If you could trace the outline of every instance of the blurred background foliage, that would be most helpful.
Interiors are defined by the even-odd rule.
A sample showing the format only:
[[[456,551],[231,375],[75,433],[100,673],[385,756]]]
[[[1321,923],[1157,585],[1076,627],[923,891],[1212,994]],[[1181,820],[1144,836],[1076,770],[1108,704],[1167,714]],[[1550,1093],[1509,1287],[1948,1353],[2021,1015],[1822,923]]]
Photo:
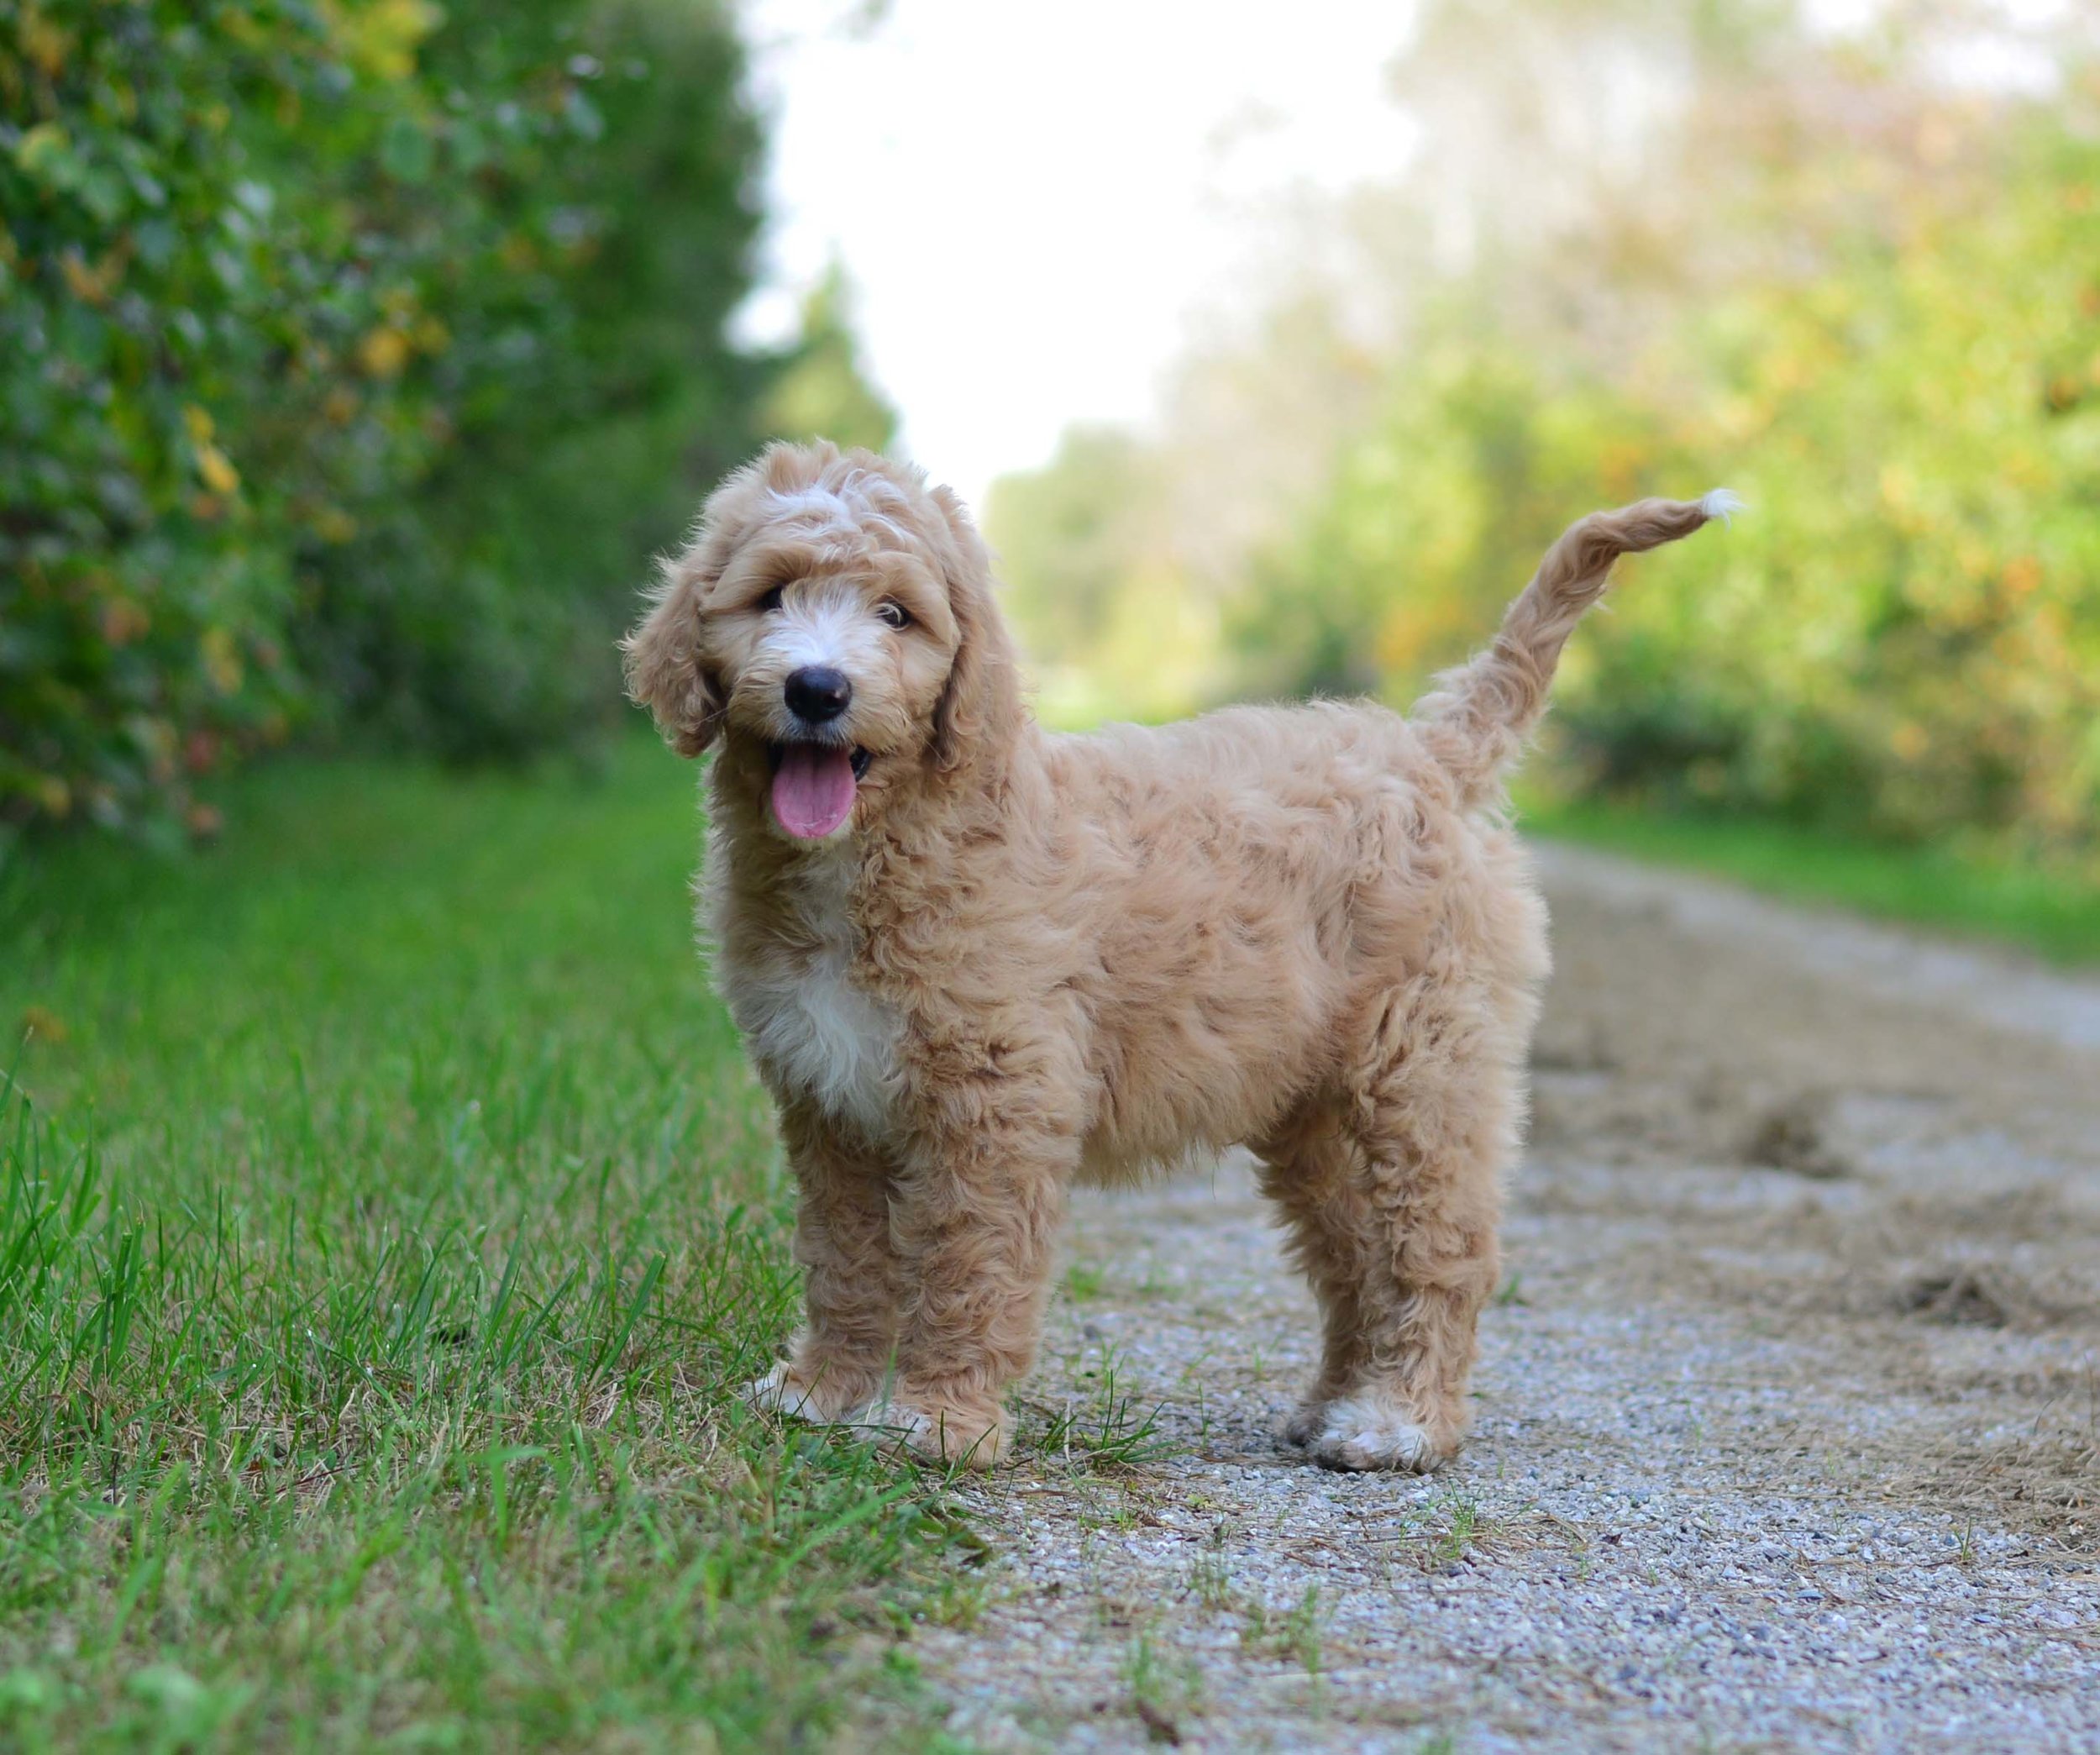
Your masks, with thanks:
[[[1399,95],[1424,121],[1423,148],[1404,181],[1299,218],[1307,270],[1236,335],[1184,362],[1152,431],[1073,430],[1047,468],[996,484],[988,518],[1053,713],[1079,722],[1112,712],[1157,717],[1232,696],[1371,691],[1404,705],[1432,671],[1480,644],[1553,534],[1589,507],[1728,484],[1751,502],[1733,529],[1637,570],[1571,651],[1544,773],[1559,790],[1658,807],[1743,809],[1857,833],[2100,869],[2100,65],[2092,15],[2071,8],[2044,29],[1982,3],[1891,4],[1851,33],[1816,27],[1773,0],[1441,0],[1394,72]]]
[[[732,16],[717,0],[19,0],[0,13],[0,824],[78,820],[166,838],[214,826],[194,781],[291,736],[354,733],[461,757],[514,756],[584,738],[619,711],[612,642],[648,553],[675,540],[705,485],[766,435],[844,425],[865,443],[887,440],[894,417],[860,379],[836,277],[814,296],[801,341],[771,355],[732,346],[724,324],[751,285],[763,141]]]
[[[1574,647],[1541,775],[1565,796],[1781,816],[1811,827],[2100,870],[2100,19],[2004,0],[1884,0],[1850,9],[1800,0],[1425,0],[1391,81],[1420,143],[1404,174],[1290,213],[1230,317],[1174,367],[1147,428],[1074,427],[1047,467],[996,483],[985,516],[1053,720],[1169,716],[1232,697],[1370,691],[1399,704],[1479,640],[1556,530],[1589,506],[1726,483],[1753,504],[1733,532],[1647,565]],[[811,288],[796,339],[769,352],[729,339],[753,281],[764,139],[727,0],[24,0],[0,10],[0,834],[24,822],[91,822],[165,838],[214,826],[197,783],[275,744],[354,738],[483,759],[570,747],[617,722],[612,642],[646,555],[673,542],[711,479],[775,433],[888,444],[897,419],[864,371],[843,271]]]

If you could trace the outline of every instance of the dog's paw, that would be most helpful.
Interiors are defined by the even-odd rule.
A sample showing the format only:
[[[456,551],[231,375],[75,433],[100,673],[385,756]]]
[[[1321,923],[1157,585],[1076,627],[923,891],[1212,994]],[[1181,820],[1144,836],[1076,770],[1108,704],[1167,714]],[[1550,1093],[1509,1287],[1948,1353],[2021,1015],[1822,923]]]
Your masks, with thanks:
[[[1325,1426],[1329,1404],[1320,1401],[1308,1401],[1300,1405],[1285,1422],[1277,1435],[1280,1443],[1288,1448],[1301,1451],[1307,1449],[1319,1436]]]
[[[981,1469],[990,1469],[1005,1458],[1011,1437],[1003,1410],[974,1410],[953,1406],[923,1405],[905,1397],[885,1396],[855,1412],[851,1421],[854,1432],[867,1438],[892,1442],[928,1461]]]
[[[766,1374],[743,1385],[738,1394],[745,1403],[759,1411],[815,1424],[833,1424],[849,1420],[866,1394],[861,1386],[806,1380],[784,1362],[774,1365]]]
[[[1321,1409],[1303,1408],[1284,1432],[1288,1440],[1305,1420],[1305,1436],[1291,1440],[1310,1451],[1313,1461],[1323,1467],[1341,1471],[1397,1470],[1424,1474],[1436,1471],[1451,1458],[1452,1446],[1438,1443],[1430,1431],[1395,1408],[1368,1397],[1352,1396],[1337,1400]]]

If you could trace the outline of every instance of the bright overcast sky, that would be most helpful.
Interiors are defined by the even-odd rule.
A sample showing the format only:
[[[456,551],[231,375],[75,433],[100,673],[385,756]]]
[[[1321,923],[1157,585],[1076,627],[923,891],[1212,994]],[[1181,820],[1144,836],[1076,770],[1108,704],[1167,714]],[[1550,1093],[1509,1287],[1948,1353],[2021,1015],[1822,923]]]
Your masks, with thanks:
[[[1156,387],[1205,307],[1231,309],[1266,210],[1291,192],[1336,190],[1394,171],[1408,153],[1409,124],[1382,92],[1382,69],[1407,35],[1409,0],[1303,0],[1282,7],[1239,0],[897,0],[872,31],[853,30],[853,0],[744,0],[759,96],[774,117],[769,286],[746,314],[753,334],[777,338],[791,323],[792,300],[836,255],[856,284],[859,328],[872,374],[903,413],[905,449],[975,502],[993,476],[1046,460],[1062,428],[1077,419],[1142,419],[1152,410]]]

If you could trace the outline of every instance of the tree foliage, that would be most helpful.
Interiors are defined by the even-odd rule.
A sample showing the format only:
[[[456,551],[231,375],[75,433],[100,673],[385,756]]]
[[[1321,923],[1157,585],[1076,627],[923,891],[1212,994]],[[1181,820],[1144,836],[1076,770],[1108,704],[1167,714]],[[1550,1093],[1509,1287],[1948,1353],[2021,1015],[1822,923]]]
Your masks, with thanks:
[[[760,412],[764,427],[771,434],[795,440],[825,437],[843,446],[885,451],[896,437],[897,411],[865,376],[852,321],[852,288],[842,265],[834,262],[804,300],[799,339],[780,358]]]
[[[1559,775],[1573,786],[1651,802],[1746,808],[1903,839],[1932,838],[2088,863],[2100,852],[2100,73],[2078,42],[2050,43],[2046,78],[1991,88],[1947,79],[1941,13],[1897,8],[1879,37],[1835,41],[1803,35],[1777,8],[1722,6],[1677,17],[1687,34],[1667,36],[1650,0],[1505,0],[1497,16],[1568,34],[1530,60],[1595,76],[1635,50],[1660,60],[1656,123],[1646,152],[1605,155],[1588,186],[1567,174],[1578,140],[1505,137],[1562,165],[1551,179],[1501,166],[1519,220],[1478,198],[1452,255],[1440,171],[1395,228],[1420,244],[1403,339],[1383,354],[1375,412],[1320,443],[1327,466],[1280,532],[1248,547],[1223,598],[1226,693],[1377,692],[1399,704],[1481,640],[1555,533],[1588,507],[1729,485],[1751,502],[1734,528],[1638,566],[1570,652],[1554,721]],[[1146,554],[1087,555],[1092,595],[1135,589]],[[1171,429],[1157,455],[1121,466],[1169,471],[1190,440]],[[1042,623],[1068,663],[1099,636]],[[1022,578],[1055,577],[1056,565],[1007,543]],[[1448,92],[1439,68],[1404,69],[1410,86]],[[1041,481],[1003,491],[1009,502],[1057,497]],[[1447,41],[1433,15],[1422,53]],[[1575,105],[1571,126],[1606,121]]]
[[[648,551],[674,539],[701,486],[763,435],[759,407],[778,363],[733,349],[723,324],[749,286],[760,131],[743,94],[743,53],[724,5],[705,0],[24,0],[0,14],[0,823],[38,817],[165,828],[188,813],[192,780],[306,727],[375,722],[394,737],[456,754],[516,754],[605,721],[617,701],[609,637]]]
[[[1486,286],[1434,307],[1389,385],[1387,412],[1352,445],[1289,549],[1270,556],[1240,610],[1247,673],[1280,686],[1378,686],[1400,698],[1476,641],[1544,544],[1574,511],[1639,495],[1735,486],[1754,508],[1726,537],[1696,544],[1626,588],[1574,654],[1557,717],[1566,774],[1583,786],[1651,801],[1751,808],[1903,839],[1950,836],[2006,850],[2076,854],[2094,849],[2100,784],[2100,155],[2091,76],[2079,74],[2045,107],[1920,99],[1902,113],[1903,160],[1821,152],[1767,165],[1767,203],[1830,200],[1834,187],[1877,198],[1796,255],[1793,271],[1766,268],[1666,301],[1667,319],[1635,344],[1604,347],[1565,322],[1530,328]]]

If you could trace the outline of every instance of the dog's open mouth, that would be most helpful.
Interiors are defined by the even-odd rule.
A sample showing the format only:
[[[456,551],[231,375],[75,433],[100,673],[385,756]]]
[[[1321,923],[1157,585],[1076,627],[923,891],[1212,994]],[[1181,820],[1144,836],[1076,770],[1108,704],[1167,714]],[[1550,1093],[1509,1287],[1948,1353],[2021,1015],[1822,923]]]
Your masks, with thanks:
[[[776,819],[789,835],[802,839],[820,839],[833,833],[852,813],[859,780],[866,773],[872,756],[867,749],[840,744],[791,742],[774,745],[771,754],[774,770],[771,800]]]

